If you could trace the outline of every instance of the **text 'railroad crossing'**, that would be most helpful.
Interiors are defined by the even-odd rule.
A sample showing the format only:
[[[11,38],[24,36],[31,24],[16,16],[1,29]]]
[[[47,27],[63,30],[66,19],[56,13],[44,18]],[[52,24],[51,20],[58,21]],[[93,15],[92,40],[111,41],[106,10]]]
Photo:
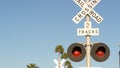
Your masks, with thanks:
[[[82,10],[72,19],[77,25],[87,14],[91,17],[99,24],[101,21],[102,23],[103,18],[94,10],[92,9],[102,0],[92,0],[88,3],[86,3],[82,0],[73,0],[78,6],[82,8]]]

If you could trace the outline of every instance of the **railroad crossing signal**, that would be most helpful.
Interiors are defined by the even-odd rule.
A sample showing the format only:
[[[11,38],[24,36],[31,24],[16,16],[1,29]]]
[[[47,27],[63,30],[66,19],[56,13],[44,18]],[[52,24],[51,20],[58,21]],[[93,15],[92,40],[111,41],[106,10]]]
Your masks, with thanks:
[[[110,51],[107,45],[103,43],[99,42],[101,43],[95,43],[91,45],[91,55],[93,59],[99,62],[103,62],[103,61],[107,60],[110,54]],[[67,51],[68,58],[75,62],[79,62],[83,60],[85,58],[86,54],[86,52],[85,47],[86,47],[84,43],[84,45],[80,43],[74,43],[70,45]],[[92,68],[92,67],[91,66],[91,68]]]
[[[95,22],[99,24],[100,23],[104,20],[103,19],[93,8],[102,0],[86,0],[86,2],[83,1],[85,0],[73,0],[78,6],[82,8],[82,10],[72,19],[74,23],[78,24],[85,16],[86,18],[86,22],[84,24],[84,28],[78,28],[77,31],[77,35],[80,36],[86,35],[86,44],[76,43],[71,44],[68,48],[67,53],[69,59],[75,62],[79,62],[83,60],[86,56],[86,66],[85,68],[94,68],[92,67],[91,67],[90,58],[90,56],[92,56],[94,60],[99,61],[97,62],[102,62],[108,59],[109,55],[110,55],[110,51],[107,45],[103,43],[95,43],[91,45],[90,40],[91,35],[99,35],[99,29],[97,28],[92,28],[92,24],[90,20],[90,17],[92,17]]]
[[[64,64],[66,60],[64,59],[62,59],[60,63],[60,68],[65,68],[64,67],[63,64]],[[58,65],[59,67],[59,64],[57,60],[55,59],[53,60],[54,62],[57,66],[55,68],[59,68]]]
[[[82,9],[72,20],[77,24],[88,14],[89,15],[99,24],[101,21],[102,23],[103,18],[95,11],[92,9],[102,0],[92,0],[88,3],[86,3],[82,0],[73,0],[78,6],[82,8]]]

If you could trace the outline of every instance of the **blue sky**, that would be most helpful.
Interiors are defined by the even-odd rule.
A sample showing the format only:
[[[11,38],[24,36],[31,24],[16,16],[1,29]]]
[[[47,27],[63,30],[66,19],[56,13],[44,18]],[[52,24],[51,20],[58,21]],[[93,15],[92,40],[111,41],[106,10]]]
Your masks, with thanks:
[[[85,36],[77,36],[76,32],[77,28],[83,28],[85,20],[84,18],[79,24],[75,24],[72,20],[72,18],[82,9],[71,0],[0,0],[0,68],[27,68],[26,65],[30,63],[34,63],[38,65],[39,67],[44,68],[55,68],[56,64],[53,61],[53,59],[57,59],[58,55],[54,51],[55,48],[57,44],[62,44],[65,49],[66,52],[70,44],[74,43],[75,42],[80,42],[84,43],[85,41]],[[104,19],[102,23],[98,24],[92,19],[91,19],[93,27],[94,28],[99,28],[100,32],[100,36],[93,36],[91,37],[91,41],[92,43],[97,42],[102,42],[108,45],[111,51],[110,56],[108,60],[100,63],[95,61],[91,58],[91,63],[92,67],[96,67],[96,66],[104,68],[118,68],[119,63],[118,54],[119,49],[118,45],[120,44],[120,26],[119,28],[120,23],[119,22],[120,10],[119,5],[120,7],[120,0],[101,0],[101,1],[94,9],[95,11],[101,15]],[[86,64],[86,59],[84,59],[84,60],[78,63],[72,62],[74,68],[80,67],[84,67]]]

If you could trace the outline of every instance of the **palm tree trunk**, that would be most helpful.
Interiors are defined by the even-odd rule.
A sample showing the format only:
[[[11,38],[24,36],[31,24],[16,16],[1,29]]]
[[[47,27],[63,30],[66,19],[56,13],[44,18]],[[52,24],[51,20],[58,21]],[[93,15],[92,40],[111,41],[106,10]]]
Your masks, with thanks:
[[[58,68],[61,68],[61,63],[60,56],[61,54],[59,52],[58,61]]]

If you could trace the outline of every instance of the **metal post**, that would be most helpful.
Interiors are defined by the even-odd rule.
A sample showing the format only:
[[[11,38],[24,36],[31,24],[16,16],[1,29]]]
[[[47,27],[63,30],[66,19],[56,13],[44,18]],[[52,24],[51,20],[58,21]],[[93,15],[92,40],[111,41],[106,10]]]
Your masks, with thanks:
[[[118,45],[119,47],[119,68],[120,68],[120,44]]]
[[[120,68],[120,50],[119,52],[119,68]]]
[[[90,58],[90,35],[86,35],[86,68],[90,68],[91,67]],[[88,14],[86,17],[86,22],[90,22],[90,16]],[[88,1],[90,0],[86,0],[86,3],[90,2]]]
[[[86,67],[89,68],[91,63],[90,62],[90,36],[88,34],[86,37]]]

